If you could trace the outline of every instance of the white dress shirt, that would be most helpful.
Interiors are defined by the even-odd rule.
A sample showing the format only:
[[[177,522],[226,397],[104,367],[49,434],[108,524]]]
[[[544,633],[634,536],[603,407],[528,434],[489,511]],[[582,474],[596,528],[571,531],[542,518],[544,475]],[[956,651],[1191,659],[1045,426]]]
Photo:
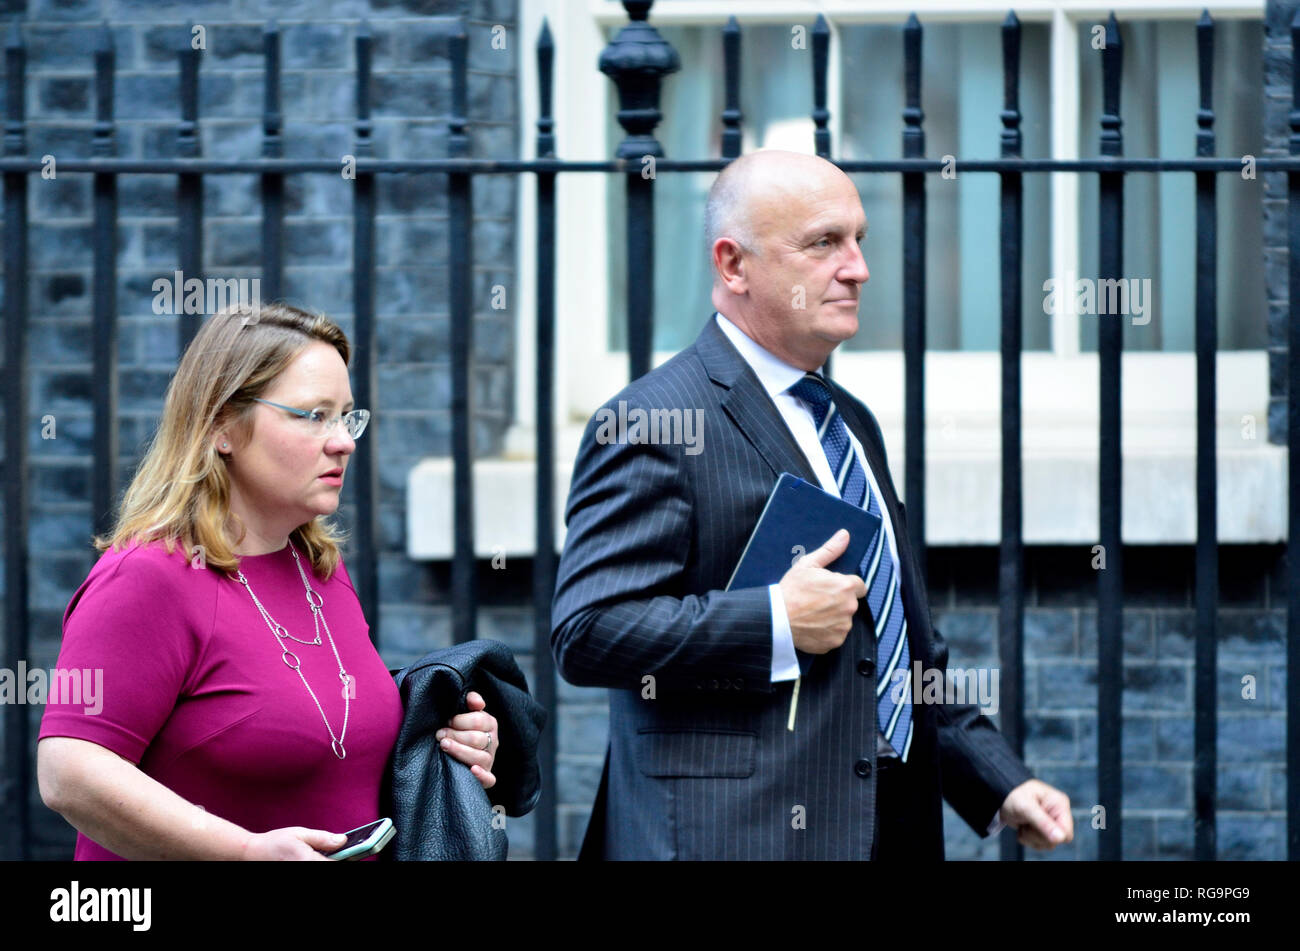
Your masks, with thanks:
[[[800,449],[810,464],[822,488],[839,498],[839,488],[817,434],[816,425],[809,404],[785,391],[805,375],[805,371],[785,362],[758,344],[720,312],[714,312],[717,324],[753,371],[781,414]],[[773,624],[772,628],[773,644],[771,679],[773,683],[796,679],[800,673],[787,613],[779,584],[771,584],[769,592]],[[878,500],[883,530],[896,565],[900,564],[894,530],[887,507],[883,503],[878,484],[859,441],[846,424],[846,432],[873,492]],[[878,753],[896,755],[892,747],[878,729],[877,734]],[[998,833],[1003,825],[996,814],[988,830],[990,835]],[[902,599],[902,576],[898,571],[898,597]]]

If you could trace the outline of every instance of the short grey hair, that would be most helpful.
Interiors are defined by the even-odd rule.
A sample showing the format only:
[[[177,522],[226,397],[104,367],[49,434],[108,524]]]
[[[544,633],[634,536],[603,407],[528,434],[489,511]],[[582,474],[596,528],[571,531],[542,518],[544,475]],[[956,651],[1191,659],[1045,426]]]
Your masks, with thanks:
[[[704,231],[707,252],[711,262],[713,245],[721,237],[733,238],[745,252],[752,252],[756,245],[744,203],[745,183],[746,175],[733,171],[730,165],[719,174],[709,191],[705,208]]]

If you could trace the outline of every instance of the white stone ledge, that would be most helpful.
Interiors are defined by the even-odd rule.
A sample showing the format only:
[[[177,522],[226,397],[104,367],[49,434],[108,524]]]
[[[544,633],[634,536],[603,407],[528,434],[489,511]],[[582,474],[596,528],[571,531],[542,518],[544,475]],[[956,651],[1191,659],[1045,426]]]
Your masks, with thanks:
[[[1191,544],[1196,538],[1195,454],[1189,446],[1175,447],[1172,440],[1125,435],[1123,464],[1122,535],[1127,544]],[[933,545],[997,544],[1000,540],[1000,460],[995,431],[981,448],[951,449],[940,432],[931,434],[927,455],[927,541]],[[1098,468],[1094,434],[1091,451],[1043,445],[1026,434],[1023,493],[1026,544],[1097,544],[1098,535]],[[1220,429],[1218,456],[1218,536],[1220,543],[1275,543],[1285,541],[1287,452],[1260,439],[1246,441]],[[533,462],[527,458],[482,460],[475,464],[475,546],[478,557],[533,555],[535,538]],[[447,456],[424,459],[408,473],[407,554],[417,560],[448,560],[453,553],[452,463]],[[563,433],[555,477],[556,546],[559,551],[565,536],[563,521],[577,431]],[[885,427],[894,484],[902,491],[902,439]]]

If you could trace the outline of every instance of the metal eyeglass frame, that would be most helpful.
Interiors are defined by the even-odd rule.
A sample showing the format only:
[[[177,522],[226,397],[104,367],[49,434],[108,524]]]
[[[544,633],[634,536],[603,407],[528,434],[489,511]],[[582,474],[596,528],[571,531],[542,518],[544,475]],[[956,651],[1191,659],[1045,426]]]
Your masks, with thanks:
[[[335,416],[325,421],[322,435],[328,435],[340,421],[343,420],[346,431],[353,440],[359,439],[366,429],[371,414],[368,410],[355,408],[347,413]],[[310,419],[314,411],[299,409],[260,398],[254,398],[254,401],[287,411],[305,419]],[[353,425],[348,420],[356,420],[354,432]]]

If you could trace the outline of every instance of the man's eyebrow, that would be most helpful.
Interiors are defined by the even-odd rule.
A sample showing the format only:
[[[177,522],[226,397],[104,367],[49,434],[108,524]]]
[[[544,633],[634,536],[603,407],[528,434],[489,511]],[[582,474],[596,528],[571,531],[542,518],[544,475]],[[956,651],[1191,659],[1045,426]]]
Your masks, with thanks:
[[[806,238],[812,240],[828,234],[839,233],[843,230],[840,226],[832,222],[826,222],[824,223],[816,223],[808,227],[804,233]]]
[[[828,234],[841,235],[850,230],[837,223],[826,223],[824,224],[811,226],[804,232],[804,240],[810,242]],[[854,230],[854,234],[860,234],[865,237],[868,226],[864,225],[859,229]]]

